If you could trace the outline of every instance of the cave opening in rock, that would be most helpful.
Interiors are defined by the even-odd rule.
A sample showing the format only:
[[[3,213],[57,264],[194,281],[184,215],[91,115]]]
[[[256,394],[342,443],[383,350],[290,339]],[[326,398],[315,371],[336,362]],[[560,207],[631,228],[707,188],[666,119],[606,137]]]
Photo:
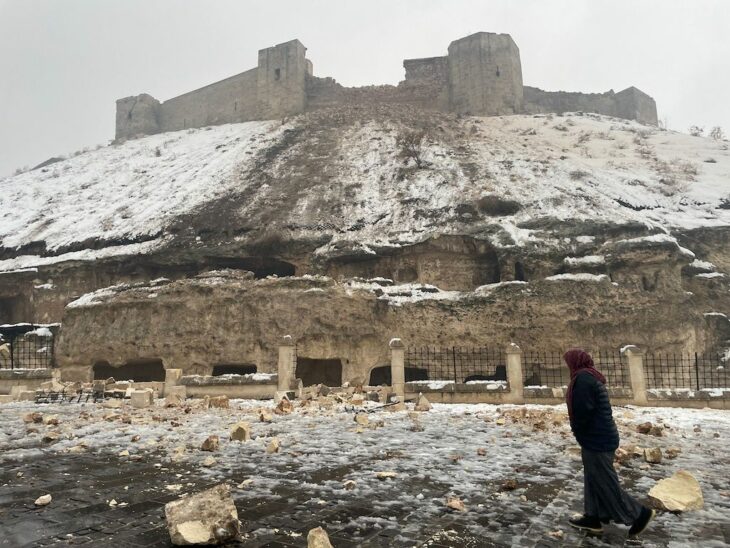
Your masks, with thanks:
[[[19,296],[0,298],[0,324],[12,324],[22,322],[31,322],[31,307],[29,299],[22,295]]]
[[[369,386],[376,386],[385,385],[390,386],[392,383],[391,369],[390,365],[374,367],[370,372]],[[405,367],[405,382],[429,380],[428,370],[426,369],[411,367]]]
[[[495,369],[495,373],[492,375],[475,374],[470,376],[467,376],[464,380],[465,384],[471,381],[506,381],[507,377],[506,366],[502,365],[497,365]]]
[[[221,269],[226,268],[230,269],[245,270],[252,272],[256,279],[262,279],[274,275],[280,277],[294,276],[296,269],[294,264],[272,257],[208,257],[206,261],[208,268]]]
[[[522,262],[516,261],[514,267],[514,279],[517,281],[527,281],[526,278],[524,266]]]
[[[257,373],[257,366],[252,364],[224,363],[226,364],[214,364],[212,372],[212,376],[231,375],[243,375]]]
[[[309,386],[319,384],[323,384],[329,386],[341,386],[342,382],[342,360],[338,358],[328,358],[324,359],[316,358],[297,357],[296,372],[296,378],[301,379],[304,386]]]
[[[165,382],[165,370],[162,360],[158,358],[141,358],[130,360],[120,366],[112,366],[109,362],[101,360],[94,363],[93,368],[93,378],[96,380],[102,380],[112,377],[118,381],[122,381],[131,380],[137,382]]]

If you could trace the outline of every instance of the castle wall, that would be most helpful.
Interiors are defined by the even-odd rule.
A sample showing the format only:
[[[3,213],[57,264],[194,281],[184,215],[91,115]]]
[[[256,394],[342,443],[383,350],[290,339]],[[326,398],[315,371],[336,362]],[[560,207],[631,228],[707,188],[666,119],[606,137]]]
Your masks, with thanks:
[[[254,68],[245,72],[163,102],[160,109],[160,131],[174,131],[193,127],[197,127],[254,120],[258,118],[257,91],[257,76],[258,70]]]
[[[449,101],[451,110],[457,113],[486,116],[522,113],[523,107],[523,90],[521,66],[518,48],[510,36],[506,34],[496,34],[480,32],[450,43],[448,50],[449,80]]]
[[[587,93],[559,91],[555,92],[549,92],[534,87],[524,86],[524,108],[527,113],[536,113],[591,112],[628,119],[633,119],[643,123],[657,125],[657,119],[656,104],[651,97],[637,89],[632,87],[617,93],[610,91],[603,93]]]
[[[566,92],[547,92],[533,87],[523,87],[519,48],[509,35],[480,32],[452,42],[448,49],[448,56],[404,60],[405,78],[398,86],[343,87],[331,78],[314,77],[312,63],[305,57],[306,49],[298,39],[260,50],[256,68],[161,103],[148,94],[117,100],[116,139],[125,139],[148,134],[228,123],[280,118],[326,107],[378,103],[404,103],[427,109],[481,116],[505,115],[523,113],[585,111],[632,119],[651,124],[657,124],[656,104],[651,97],[632,87],[617,93],[590,94]]]

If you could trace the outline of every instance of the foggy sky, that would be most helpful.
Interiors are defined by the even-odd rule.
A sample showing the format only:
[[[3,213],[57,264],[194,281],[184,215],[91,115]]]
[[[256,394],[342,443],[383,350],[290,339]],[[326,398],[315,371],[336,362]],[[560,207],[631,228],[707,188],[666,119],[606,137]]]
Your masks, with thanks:
[[[672,129],[684,131],[693,123],[708,128],[719,124],[730,134],[730,2],[719,0],[339,0],[0,0],[0,176],[8,175],[17,167],[35,165],[50,157],[105,143],[114,137],[115,99],[144,92],[163,100],[257,66],[257,50],[298,37],[305,45],[317,76],[331,76],[344,85],[395,84],[404,78],[402,59],[445,55],[450,41],[478,31],[510,33],[520,49],[524,83],[544,89],[592,92],[619,91],[633,84],[656,99],[660,118]]]

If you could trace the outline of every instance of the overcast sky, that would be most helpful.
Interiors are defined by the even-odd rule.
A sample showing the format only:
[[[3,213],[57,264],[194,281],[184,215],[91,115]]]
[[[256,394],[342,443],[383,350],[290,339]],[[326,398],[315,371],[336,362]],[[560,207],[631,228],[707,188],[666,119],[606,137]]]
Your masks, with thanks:
[[[635,86],[656,98],[660,119],[666,119],[670,128],[685,131],[692,124],[708,127],[720,125],[730,134],[730,0],[709,0],[281,0],[0,0],[0,177],[22,166],[32,166],[50,157],[104,143],[114,137],[115,99],[147,91],[161,101],[256,66],[257,50],[298,37],[308,49],[317,76],[332,76],[344,85],[394,84],[403,79],[402,59],[444,55],[450,41],[478,31],[510,33],[520,49],[524,83],[550,90],[598,92]]]

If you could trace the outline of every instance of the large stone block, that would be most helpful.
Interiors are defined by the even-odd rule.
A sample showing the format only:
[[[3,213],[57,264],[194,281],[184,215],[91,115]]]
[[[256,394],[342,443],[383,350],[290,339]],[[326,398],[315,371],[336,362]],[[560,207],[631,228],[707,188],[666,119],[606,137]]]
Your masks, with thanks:
[[[131,390],[130,398],[132,407],[137,408],[145,408],[151,406],[153,403],[153,391],[150,389],[144,389],[140,390]]]
[[[221,544],[238,539],[240,526],[236,508],[230,492],[230,487],[225,484],[220,484],[208,490],[168,503],[165,507],[166,522],[172,543],[176,545],[212,545]]]
[[[693,475],[686,471],[680,470],[669,478],[662,479],[649,491],[648,495],[650,500],[655,507],[669,511],[676,512],[680,512],[692,510],[698,510],[703,508],[704,502],[701,487]]]
[[[187,386],[173,386],[167,387],[166,385],[165,392],[165,401],[166,405],[181,405],[184,403],[187,396]]]

